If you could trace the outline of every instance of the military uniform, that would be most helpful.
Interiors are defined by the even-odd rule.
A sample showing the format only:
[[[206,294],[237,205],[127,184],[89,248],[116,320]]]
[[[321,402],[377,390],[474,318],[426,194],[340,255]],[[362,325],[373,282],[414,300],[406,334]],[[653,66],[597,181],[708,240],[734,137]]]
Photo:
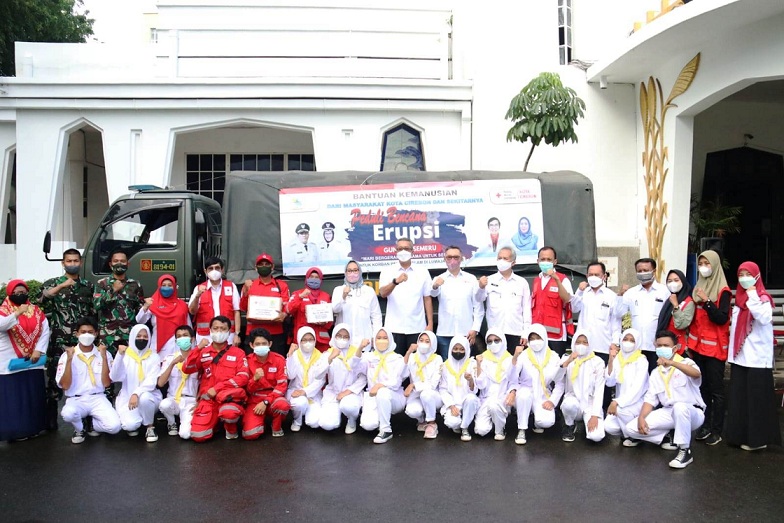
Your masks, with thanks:
[[[58,402],[62,397],[63,392],[57,385],[55,379],[58,363],[64,347],[74,347],[77,343],[77,337],[72,333],[72,328],[76,321],[85,316],[95,316],[93,303],[94,289],[93,282],[79,277],[74,285],[63,289],[56,296],[48,297],[42,294],[40,300],[40,305],[48,320],[51,333],[47,355],[46,373],[47,379],[47,404],[50,412],[49,423],[52,429],[57,427]],[[64,275],[44,281],[42,290],[49,290],[65,282],[69,278]]]
[[[113,357],[119,345],[127,345],[131,328],[136,322],[135,318],[137,313],[144,303],[144,296],[142,286],[138,281],[128,278],[124,280],[125,285],[117,293],[113,289],[113,285],[116,279],[113,275],[98,281],[95,287],[93,302],[100,327],[99,340],[106,345]]]

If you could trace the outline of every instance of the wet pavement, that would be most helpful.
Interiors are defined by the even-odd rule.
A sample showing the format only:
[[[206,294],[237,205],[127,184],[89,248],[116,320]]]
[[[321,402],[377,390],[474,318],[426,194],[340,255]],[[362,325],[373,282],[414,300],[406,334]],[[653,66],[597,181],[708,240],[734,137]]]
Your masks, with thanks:
[[[0,521],[196,521],[239,520],[264,522],[443,521],[651,521],[782,521],[784,517],[784,450],[778,447],[752,454],[721,443],[715,447],[693,442],[694,463],[682,471],[670,469],[666,464],[675,454],[647,444],[625,449],[611,436],[599,445],[586,441],[581,433],[573,444],[561,442],[560,431],[551,429],[540,435],[528,432],[528,445],[516,446],[511,431],[503,442],[477,437],[466,443],[442,426],[437,440],[423,440],[412,421],[400,415],[393,417],[394,438],[386,445],[373,445],[372,435],[361,430],[349,437],[341,431],[329,433],[307,429],[275,439],[267,435],[255,442],[219,438],[203,445],[164,435],[165,423],[158,429],[160,440],[153,444],[125,435],[92,437],[80,445],[71,445],[69,428],[24,442],[0,444]],[[784,426],[784,410],[780,410],[780,421]]]

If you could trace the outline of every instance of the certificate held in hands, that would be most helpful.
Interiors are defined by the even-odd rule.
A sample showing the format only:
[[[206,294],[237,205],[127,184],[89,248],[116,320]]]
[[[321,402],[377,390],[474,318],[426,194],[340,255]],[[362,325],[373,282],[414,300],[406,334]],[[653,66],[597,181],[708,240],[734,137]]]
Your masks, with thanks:
[[[282,301],[280,297],[256,296],[252,295],[248,297],[248,303],[247,318],[251,320],[260,321],[269,321],[277,319],[282,309]]]
[[[334,318],[333,314],[332,305],[329,303],[321,303],[319,304],[310,304],[305,307],[306,319],[308,323],[325,323],[332,322]]]

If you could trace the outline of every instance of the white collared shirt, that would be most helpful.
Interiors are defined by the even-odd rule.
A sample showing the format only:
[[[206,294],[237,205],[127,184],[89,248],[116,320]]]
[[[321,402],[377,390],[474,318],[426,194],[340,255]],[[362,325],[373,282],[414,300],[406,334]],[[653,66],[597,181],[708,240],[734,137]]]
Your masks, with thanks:
[[[221,292],[231,292],[232,300],[232,306],[234,311],[240,310],[240,294],[235,284],[231,282],[230,290],[223,291],[223,278],[217,284],[215,287],[209,279],[206,283],[208,289],[206,290],[212,292],[212,303],[214,316],[218,316],[221,315],[220,304]],[[198,303],[197,295],[199,288],[197,284],[188,302],[189,304],[194,303],[194,299]],[[230,320],[234,321],[234,317],[230,317]]]
[[[733,306],[728,355],[728,363],[753,368],[772,368],[774,359],[773,329],[772,320],[772,307],[770,302],[762,302],[755,291],[747,291],[748,297],[746,305],[751,312],[752,320],[752,327],[741,348],[737,355],[734,355],[735,335],[738,317],[740,310],[737,306]]]
[[[671,294],[665,285],[654,281],[649,289],[645,289],[641,284],[627,290],[622,297],[622,302],[619,312],[620,317],[628,310],[632,317],[632,327],[641,333],[641,339],[640,348],[644,351],[654,351],[655,339],[659,314],[663,306]]]
[[[424,267],[412,265],[405,269],[398,263],[381,270],[379,278],[379,286],[383,287],[389,284],[403,272],[407,274],[407,280],[395,286],[387,298],[385,325],[392,333],[407,334],[421,333],[427,325],[423,298],[430,295],[432,284],[429,272]]]
[[[588,333],[592,350],[598,353],[609,354],[609,348],[611,344],[618,343],[621,333],[621,316],[617,315],[619,297],[612,291],[603,285],[595,290],[589,287],[584,290],[578,290],[572,297],[570,301],[573,313],[579,313],[578,327]]]
[[[183,374],[181,370],[180,364],[175,364],[171,371],[168,381],[168,386],[167,397],[174,399],[181,384],[184,378],[186,381],[180,396],[195,398],[198,394],[199,382],[198,373],[187,374]],[[164,373],[171,363],[174,358],[179,354],[179,349],[178,352],[168,356],[162,361],[159,376]]]
[[[478,299],[486,302],[486,313],[488,328],[493,329],[499,329],[505,334],[523,336],[525,332],[531,325],[531,294],[528,282],[523,278],[513,273],[506,280],[500,272],[496,272],[488,277],[488,283],[484,289],[480,289]]]
[[[448,271],[438,276],[444,279],[444,283],[437,289],[431,289],[431,296],[439,298],[437,336],[454,336],[458,335],[467,336],[470,330],[479,332],[484,315],[484,307],[482,301],[478,299],[479,291],[477,278],[473,275],[461,270],[456,276]]]
[[[706,408],[700,392],[701,377],[691,378],[679,370],[673,367],[665,368],[658,366],[651,372],[648,383],[648,388],[643,401],[655,407],[660,404],[664,407],[671,407],[676,403],[685,403]],[[688,358],[683,358],[682,363],[698,368],[695,362]],[[665,387],[664,376],[668,376],[670,371],[673,373]]]
[[[71,385],[67,390],[64,390],[65,396],[70,397],[103,393],[105,388],[102,381],[103,358],[97,348],[94,345],[92,351],[83,353],[78,345],[74,348],[74,354],[71,361],[72,380]],[[59,387],[62,378],[65,371],[67,359],[67,353],[64,352],[59,359],[56,375],[56,382]],[[85,358],[92,358],[90,365],[92,369],[95,380],[94,385],[90,379],[87,364],[78,355],[83,354]],[[107,351],[106,355],[108,364],[111,369],[113,359],[111,354]]]

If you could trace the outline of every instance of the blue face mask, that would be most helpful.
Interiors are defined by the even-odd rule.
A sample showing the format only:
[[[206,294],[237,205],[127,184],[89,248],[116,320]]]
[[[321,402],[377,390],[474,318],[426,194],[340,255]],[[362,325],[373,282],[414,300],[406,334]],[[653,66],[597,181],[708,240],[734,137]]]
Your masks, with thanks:
[[[661,346],[656,346],[656,353],[657,357],[661,358],[670,359],[673,357],[674,349],[673,347]]]
[[[160,288],[159,289],[160,293],[164,298],[168,298],[172,296],[174,292],[174,288],[172,287],[162,287]]]
[[[320,278],[307,278],[306,283],[307,287],[313,290],[317,290],[321,287],[321,282]]]
[[[264,357],[268,355],[270,351],[270,346],[254,346],[253,348],[254,354],[260,357]]]
[[[192,341],[190,337],[183,336],[185,337],[180,337],[176,338],[175,342],[178,348],[183,351],[187,351],[191,349],[192,345]]]
[[[551,262],[539,262],[539,267],[541,272],[546,274],[549,270],[554,268],[554,264]]]

